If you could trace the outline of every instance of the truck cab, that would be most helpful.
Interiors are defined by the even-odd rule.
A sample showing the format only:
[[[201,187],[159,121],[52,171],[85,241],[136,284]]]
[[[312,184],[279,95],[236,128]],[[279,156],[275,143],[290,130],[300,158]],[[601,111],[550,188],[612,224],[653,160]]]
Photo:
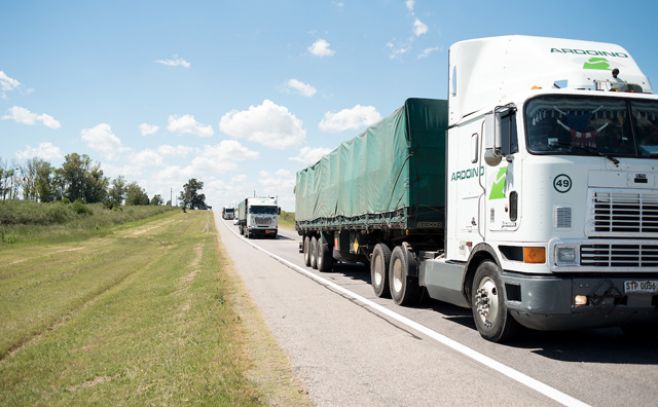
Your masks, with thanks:
[[[250,197],[241,202],[238,210],[239,216],[239,223],[240,233],[249,238],[258,236],[276,238],[278,233],[278,217],[280,210],[277,203],[277,199],[272,197]]]
[[[464,41],[454,44],[450,50],[449,129],[447,135],[447,228],[444,257],[437,261],[441,267],[426,263],[420,275],[431,296],[472,307],[477,327],[486,339],[503,340],[516,323],[535,329],[566,329],[618,325],[630,329],[657,327],[658,315],[658,99],[652,92],[651,85],[627,50],[616,44],[539,37],[507,36]]]

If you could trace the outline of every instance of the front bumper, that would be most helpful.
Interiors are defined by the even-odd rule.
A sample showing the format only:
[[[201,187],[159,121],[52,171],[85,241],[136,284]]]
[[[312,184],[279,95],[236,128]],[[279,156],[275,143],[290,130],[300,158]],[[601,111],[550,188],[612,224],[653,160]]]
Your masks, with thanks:
[[[658,294],[632,293],[628,294],[624,293],[624,280],[658,280],[658,273],[598,276],[594,277],[579,275],[530,276],[518,273],[504,272],[502,276],[505,285],[506,297],[506,304],[512,316],[520,323],[529,328],[541,330],[557,330],[617,326],[631,324],[658,327]],[[588,296],[587,304],[578,306],[573,303],[576,295]]]

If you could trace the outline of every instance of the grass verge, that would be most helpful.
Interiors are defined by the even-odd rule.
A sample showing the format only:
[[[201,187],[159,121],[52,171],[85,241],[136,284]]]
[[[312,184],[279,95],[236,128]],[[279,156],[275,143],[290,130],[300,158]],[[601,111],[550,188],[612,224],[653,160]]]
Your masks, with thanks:
[[[226,267],[217,250],[217,237],[210,211],[186,213],[170,212],[158,218],[126,225],[109,235],[68,244],[28,244],[0,253],[0,405],[40,405],[57,406],[80,405],[238,405],[243,406],[271,404],[267,395],[248,374],[254,363],[245,342],[246,328],[232,304],[235,286],[223,271]]]
[[[0,250],[19,244],[38,242],[52,242],[73,241],[107,234],[114,226],[159,215],[177,209],[165,206],[126,206],[116,210],[105,209],[102,204],[84,204],[80,202],[76,202],[69,204],[61,202],[45,203],[38,203],[26,201],[5,201],[0,203]]]
[[[293,212],[281,211],[279,218],[279,225],[287,229],[294,230],[295,228],[295,213]]]

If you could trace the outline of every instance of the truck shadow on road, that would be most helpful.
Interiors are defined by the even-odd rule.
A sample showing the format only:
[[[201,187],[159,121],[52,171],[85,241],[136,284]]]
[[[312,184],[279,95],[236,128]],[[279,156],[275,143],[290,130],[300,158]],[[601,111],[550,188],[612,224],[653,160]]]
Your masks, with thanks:
[[[606,329],[547,332],[522,329],[517,338],[505,345],[498,345],[526,349],[538,355],[557,361],[616,364],[658,365],[658,337],[641,340],[632,339],[624,335],[619,328],[607,328]],[[477,330],[470,310],[462,308],[425,297],[418,305],[412,308],[430,309],[436,312],[438,316],[473,330]],[[339,263],[334,266],[334,272],[349,278],[370,284],[370,272],[366,266],[358,264],[345,264]]]

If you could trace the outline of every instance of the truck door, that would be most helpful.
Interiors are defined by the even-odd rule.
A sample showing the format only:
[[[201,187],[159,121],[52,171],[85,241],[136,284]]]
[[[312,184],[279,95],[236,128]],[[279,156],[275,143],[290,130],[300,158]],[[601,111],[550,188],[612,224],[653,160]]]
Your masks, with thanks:
[[[485,170],[481,157],[482,131],[482,120],[474,120],[449,130],[448,160],[449,164],[448,179],[448,251],[451,258],[458,260],[467,260],[473,247],[483,240],[480,231],[482,217],[480,206],[484,196],[484,189],[480,182]]]

